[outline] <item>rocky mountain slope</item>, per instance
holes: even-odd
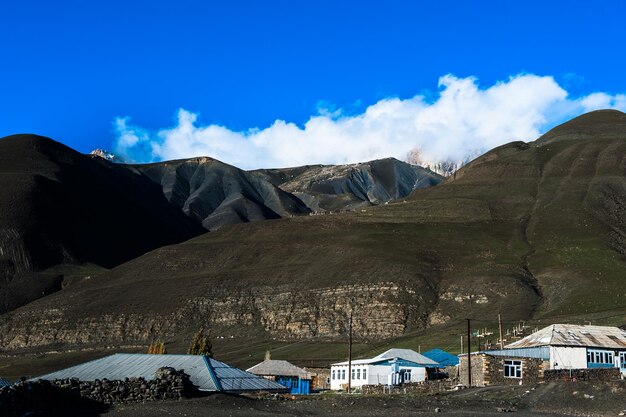
[[[0,283],[0,314],[60,289],[70,282],[99,273],[163,245],[179,242],[225,225],[308,214],[311,210],[295,194],[303,195],[292,182],[283,190],[276,179],[285,173],[274,169],[271,176],[265,172],[247,172],[207,157],[140,165],[121,165],[115,156],[104,150],[96,150],[85,156],[49,139],[31,135],[14,135],[0,140],[0,186],[0,204],[4,214],[0,219],[0,274],[4,278]],[[409,194],[413,188],[435,184],[437,178],[423,169],[391,160],[349,166],[323,167],[325,175],[320,175],[320,167],[293,168],[309,181],[301,184],[311,203],[322,199],[324,208],[343,209],[359,205],[371,205]],[[332,190],[318,191],[329,183]]]
[[[65,273],[48,270],[55,265],[93,263],[109,269],[157,247],[182,241],[198,235],[204,231],[165,200],[159,186],[144,178],[102,159],[83,155],[50,139],[33,135],[16,135],[0,139],[0,312],[4,312],[61,288]]]
[[[626,265],[626,145],[625,114],[613,110],[590,113],[554,129],[534,143],[515,142],[496,148],[466,166],[439,186],[414,191],[406,201],[325,216],[301,216],[278,221],[230,225],[180,244],[160,248],[90,280],[80,282],[0,318],[0,345],[5,349],[67,347],[146,343],[158,336],[174,341],[197,330],[199,322],[212,329],[213,334],[229,334],[244,343],[257,337],[326,341],[344,337],[348,314],[353,313],[355,337],[377,340],[462,321],[466,316],[486,321],[501,312],[505,320],[557,318],[561,321],[591,317],[596,312],[624,312]],[[581,129],[592,133],[578,135]]]
[[[443,179],[440,175],[418,166],[408,164],[391,158],[362,163],[345,165],[319,165],[280,169],[268,169],[252,171],[252,173],[263,177],[280,188],[297,196],[314,212],[345,210],[355,209],[383,203],[405,197],[414,190],[436,185]]]
[[[215,230],[224,225],[269,219],[276,219],[293,215],[309,213],[309,209],[295,196],[282,190],[261,177],[207,157],[129,166],[135,172],[140,173],[162,187],[164,195],[170,203],[182,209],[185,214],[199,223],[208,230]]]

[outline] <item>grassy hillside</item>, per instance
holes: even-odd
[[[173,350],[184,350],[186,341],[200,326],[210,327],[224,359],[240,364],[260,360],[266,348],[280,348],[281,357],[327,363],[345,357],[346,318],[351,311],[355,317],[356,356],[377,353],[390,345],[427,349],[436,346],[458,352],[467,316],[473,319],[476,327],[494,329],[500,312],[508,329],[520,319],[534,326],[560,321],[624,324],[626,320],[626,133],[623,112],[594,112],[554,129],[535,143],[510,143],[486,153],[438,187],[417,190],[406,200],[352,212],[228,226],[180,244],[160,248],[86,282],[80,282],[0,319],[0,343],[10,349],[145,343],[154,337],[164,337]],[[576,137],[575,133],[582,126],[593,134]],[[50,335],[49,328],[63,330]]]
[[[34,135],[14,135],[0,139],[0,314],[61,288],[70,265],[96,264],[103,268],[111,268],[157,247],[186,240],[205,231],[166,201],[157,185],[121,167],[98,158],[86,156],[48,138]],[[49,269],[58,265],[66,265],[64,272]],[[72,274],[81,273],[77,268]]]

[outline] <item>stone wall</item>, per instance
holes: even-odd
[[[178,399],[195,395],[199,391],[191,382],[188,375],[181,371],[166,367],[158,369],[154,380],[147,380],[143,378],[129,378],[112,381],[105,379],[87,382],[76,379],[69,379],[26,381],[20,382],[12,386],[0,388],[0,416],[21,415],[28,411],[33,411],[33,407],[59,407],[55,404],[61,400],[73,402],[81,400],[85,403],[112,404]]]
[[[546,370],[544,373],[544,378],[546,381],[559,380],[578,380],[601,381],[605,382],[619,380],[621,379],[621,373],[619,368],[596,368],[592,369],[572,369]]]
[[[543,361],[542,359],[492,356],[484,354],[480,354],[471,356],[472,376],[472,386],[503,385],[533,384],[542,381],[544,377],[544,369],[547,369],[548,363]],[[522,378],[504,378],[504,360],[518,360],[522,362]],[[468,372],[467,355],[460,356],[459,375],[459,383],[465,386],[468,386]]]
[[[393,394],[425,393],[430,393],[443,392],[449,390],[454,386],[454,381],[447,379],[442,380],[428,380],[417,383],[408,383],[400,386],[374,385],[365,385],[360,388],[361,392],[366,395]]]
[[[484,376],[483,367],[484,355],[479,355],[473,354],[471,357],[471,364],[472,376],[471,378],[472,386],[484,386]],[[458,370],[458,383],[464,386],[468,386],[468,364],[467,355],[463,355],[459,357],[460,360]]]

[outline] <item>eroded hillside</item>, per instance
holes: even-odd
[[[529,144],[518,142],[499,147],[472,162],[440,186],[416,191],[407,200],[348,213],[287,219],[273,222],[225,226],[218,231],[178,244],[155,250],[94,279],[76,285],[0,318],[0,344],[7,349],[59,346],[88,346],[147,342],[156,336],[173,338],[204,325],[244,337],[262,335],[284,339],[330,340],[345,334],[348,313],[355,314],[355,333],[375,338],[395,337],[409,331],[465,318],[494,316],[501,312],[511,319],[573,315],[624,307],[626,267],[624,256],[624,210],[626,199],[626,131],[621,127],[626,115],[618,112],[594,112],[557,128],[565,136],[582,126],[615,126],[611,136],[592,136],[568,140],[541,140]]]

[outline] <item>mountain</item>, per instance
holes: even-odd
[[[0,312],[5,312],[61,288],[64,277],[69,272],[50,268],[60,265],[93,264],[100,267],[87,268],[97,272],[103,268],[111,268],[158,247],[184,241],[205,231],[165,200],[160,187],[150,181],[104,159],[86,156],[48,138],[32,135],[15,135],[0,139],[0,261]]]
[[[180,242],[209,230],[216,230],[225,225],[306,214],[312,211],[295,195],[304,195],[295,187],[278,188],[275,178],[280,175],[278,170],[272,170],[273,176],[263,172],[247,172],[207,157],[140,165],[124,165],[115,155],[103,150],[96,150],[87,155],[82,155],[50,139],[32,135],[18,135],[0,139],[2,189],[0,203],[5,210],[0,221],[0,273],[4,279],[1,283],[0,313],[12,310],[35,299],[59,290],[68,283],[97,274],[163,245]],[[388,160],[350,166],[324,167],[327,172],[334,172],[334,179],[319,174],[320,167],[293,168],[310,181],[302,189],[316,195],[324,195],[323,206],[338,209],[349,207],[356,202],[369,205],[406,195],[416,186],[434,184],[433,176],[427,173],[421,179],[417,176],[423,169]],[[335,191],[324,193],[310,189],[334,182],[337,186]]]
[[[255,174],[263,177],[280,188],[297,196],[314,212],[326,211],[349,210],[375,205],[405,197],[415,189],[433,186],[441,182],[442,177],[421,167],[408,164],[391,158],[347,165],[318,165],[279,169],[268,169],[251,171]]]
[[[99,149],[99,148],[90,152],[89,155],[90,155],[102,158],[110,162],[117,163],[122,163],[124,162],[121,158],[114,154],[104,149]]]
[[[269,219],[276,219],[310,212],[305,204],[293,195],[282,190],[261,177],[208,157],[202,157],[183,160],[129,166],[132,171],[142,175],[161,186],[166,199],[208,230],[216,230],[224,225]]]
[[[603,323],[623,324],[626,260],[626,115],[613,110],[590,113],[557,127],[532,143],[514,142],[497,148],[474,160],[438,186],[416,190],[404,200],[354,211],[322,216],[300,216],[269,222],[229,225],[179,244],[163,247],[0,317],[0,345],[6,350],[27,348],[39,349],[144,344],[157,337],[178,343],[204,325],[215,335],[229,335],[237,345],[238,356],[254,350],[253,340],[294,340],[321,343],[307,352],[327,352],[346,335],[348,314],[353,314],[355,339],[375,341],[412,335],[408,346],[419,343],[413,335],[430,334],[440,343],[456,345],[468,317],[485,326],[496,321],[499,312],[505,321],[522,320],[542,321],[599,320]]]

